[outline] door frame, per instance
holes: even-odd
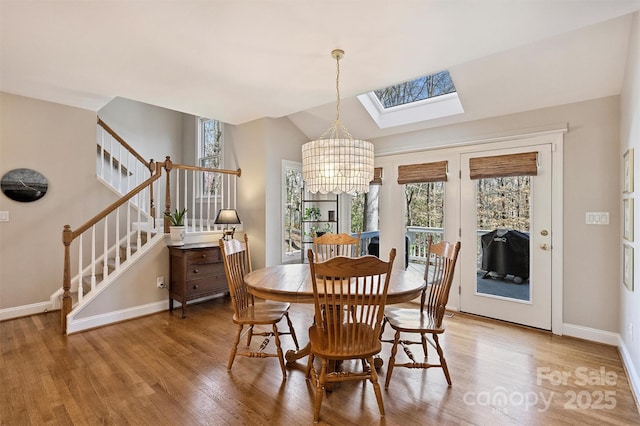
[[[462,233],[461,237],[462,245],[472,250],[464,251],[460,257],[461,264],[460,273],[461,277],[460,308],[467,312],[539,328],[551,331],[551,307],[553,283],[552,250],[537,250],[541,241],[550,245],[553,232],[551,193],[552,179],[552,144],[548,144],[530,145],[497,150],[487,150],[486,146],[460,153],[459,161],[462,172],[460,182],[460,213]],[[530,254],[529,297],[526,301],[506,297],[504,298],[478,292],[478,258],[475,251],[480,249],[475,245],[480,243],[477,232],[477,181],[469,175],[470,159],[476,157],[491,158],[496,156],[532,152],[537,152],[537,161],[542,173],[531,177],[530,225],[528,229]],[[550,231],[548,236],[540,236],[539,231],[543,229]]]
[[[505,149],[536,144],[551,144],[552,190],[551,198],[552,208],[551,220],[554,232],[551,237],[552,252],[551,327],[552,334],[563,335],[563,170],[563,149],[564,135],[568,130],[568,126],[564,123],[530,131],[483,138],[468,138],[446,142],[440,141],[438,146],[426,147],[376,154],[375,167],[383,167],[385,177],[380,194],[380,214],[381,252],[387,252],[392,247],[397,247],[399,257],[404,256],[404,222],[397,219],[403,216],[403,191],[402,185],[397,184],[397,171],[399,165],[410,164],[440,160],[448,160],[448,187],[445,202],[449,202],[451,194],[458,199],[460,180],[460,165],[458,160],[460,153],[478,149]],[[445,238],[451,240],[459,238],[461,222],[459,211],[454,204],[454,213],[450,207],[445,212]],[[459,308],[459,296],[451,294],[449,309],[455,310]],[[460,275],[458,270],[454,278],[460,288]]]
[[[552,281],[551,296],[551,330],[553,334],[563,335],[563,207],[563,145],[565,129],[502,138],[499,142],[476,144],[459,149],[459,154],[475,150],[495,150],[525,147],[533,145],[551,144],[551,171],[552,175],[551,190],[551,221],[553,231],[551,235],[551,277]],[[457,185],[461,184],[460,178]],[[459,233],[461,223],[459,222]],[[459,177],[461,172],[459,169]]]

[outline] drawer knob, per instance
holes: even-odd
[[[198,285],[196,283],[193,287],[193,289],[198,289]]]
[[[200,256],[203,258],[206,258],[207,257],[206,253],[204,253]]]
[[[193,271],[194,273],[198,273],[200,271],[198,269],[194,269]]]

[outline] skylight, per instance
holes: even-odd
[[[386,109],[401,105],[408,104],[431,98],[450,93],[457,92],[451,78],[449,72],[445,70],[437,73],[420,77],[415,79],[377,90],[373,92],[380,102],[382,106]]]
[[[416,79],[404,82],[358,96],[358,98],[380,128],[386,128],[444,117],[464,112],[449,72],[445,70],[437,73],[420,77]]]

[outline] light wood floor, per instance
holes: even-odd
[[[238,358],[231,373],[226,368],[232,335],[231,310],[228,298],[189,306],[186,319],[180,319],[180,311],[162,313],[65,337],[60,334],[58,311],[0,323],[0,425],[300,425],[311,424],[313,389],[304,377],[305,360],[289,366],[287,380],[283,383],[277,360]],[[480,425],[639,425],[640,418],[616,348],[458,314],[447,320],[447,331],[442,339],[452,374],[453,386],[448,388],[441,370],[396,370],[389,389],[383,393],[387,417],[380,418],[371,384],[341,383],[323,400],[320,424],[353,425],[475,424]],[[294,305],[291,312],[302,344],[307,342],[306,331],[312,316],[310,306]],[[290,338],[286,336],[281,339],[287,348],[293,347]],[[390,347],[384,345],[383,354],[386,363]],[[386,369],[383,365],[380,376],[383,383]]]

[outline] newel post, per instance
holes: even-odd
[[[149,186],[149,211],[153,221],[153,228],[157,227],[156,226],[155,219],[156,221],[155,200],[154,195],[154,191],[153,182]],[[149,165],[150,177],[154,175],[154,171],[157,173],[155,160],[150,159]]]
[[[67,324],[67,314],[71,313],[72,305],[72,300],[70,292],[71,286],[71,271],[70,248],[71,243],[73,239],[73,233],[69,225],[65,225],[62,236],[64,247],[64,261],[63,284],[63,292],[61,306],[61,324],[63,333],[66,334]]]
[[[171,212],[171,208],[170,173],[172,169],[172,161],[170,160],[170,156],[166,156],[165,162],[164,164],[164,168],[166,172],[165,199],[165,213],[170,214]],[[167,217],[163,214],[164,220],[164,233],[170,233],[169,225],[169,221]]]

